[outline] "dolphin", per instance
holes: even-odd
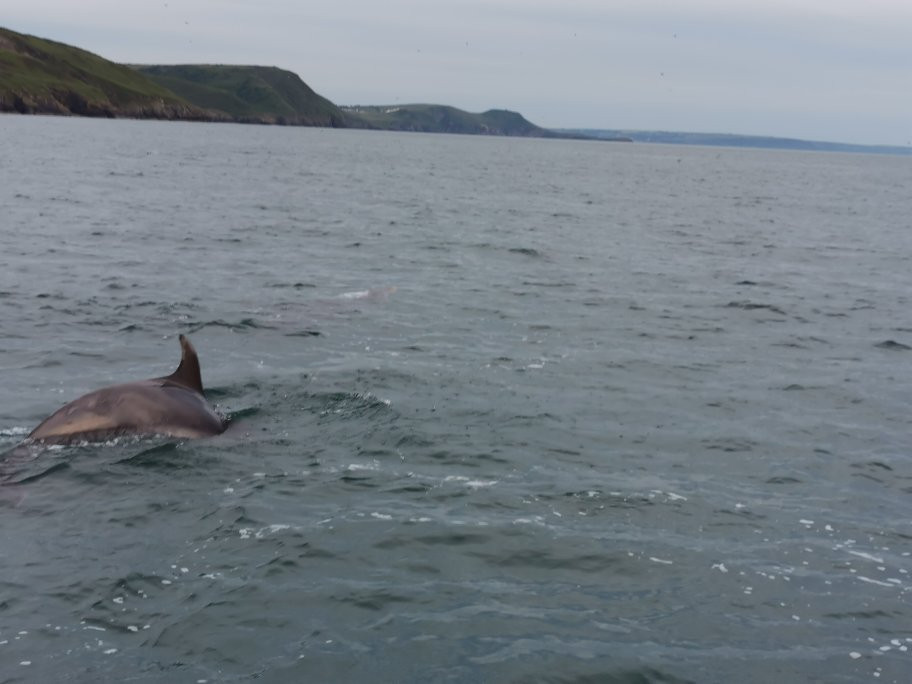
[[[40,423],[28,436],[27,442],[43,444],[65,444],[106,441],[121,435],[158,436],[192,439],[220,434],[227,428],[227,421],[217,414],[204,397],[199,362],[195,349],[185,335],[179,335],[182,355],[178,367],[171,375],[101,388],[78,398],[65,405]]]

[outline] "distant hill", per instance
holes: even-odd
[[[237,122],[338,127],[345,126],[345,116],[337,106],[315,92],[294,73],[274,67],[226,65],[134,65],[133,69],[202,109],[221,112]]]
[[[759,148],[819,151],[856,152],[879,154],[912,155],[912,147],[864,145],[763,136],[754,136],[731,134],[697,133],[606,129],[562,129],[567,133],[575,133],[595,138],[606,139],[624,137],[636,142]]]
[[[175,119],[209,119],[213,116],[126,66],[116,64],[78,48],[0,28],[0,111],[6,111],[112,117],[116,116]]]
[[[481,113],[471,113],[451,106],[426,104],[343,106],[342,109],[348,117],[349,125],[353,127],[405,131],[540,137],[560,136],[533,124],[517,113],[506,110],[491,110]]]

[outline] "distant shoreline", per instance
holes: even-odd
[[[900,156],[912,156],[912,146],[872,145],[809,140],[768,136],[729,134],[615,129],[557,129],[566,132],[578,132],[593,138],[624,136],[635,142],[649,143],[766,149],[880,154]]]
[[[361,105],[339,106],[312,90],[296,73],[270,66],[194,64],[172,65],[120,65],[77,47],[0,28],[0,112],[114,118],[224,122],[482,135],[760,148],[850,152],[912,156],[912,146],[864,145],[758,136],[581,128],[548,129],[535,125],[516,112],[495,108],[477,114],[441,104]]]
[[[295,73],[272,66],[209,64],[155,65],[117,64],[80,48],[0,28],[0,62],[5,67],[0,73],[0,112],[69,115],[106,118],[132,118],[268,124],[551,138],[584,138],[582,134],[553,132],[535,125],[518,113],[495,108],[478,114],[443,105],[411,104],[394,108],[368,107],[358,111],[341,108],[313,90]]]

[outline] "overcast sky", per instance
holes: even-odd
[[[338,104],[388,104],[421,102],[449,104],[475,112],[497,107],[518,111],[541,127],[619,128],[757,134],[862,143],[912,145],[912,0],[419,0],[79,0],[30,0],[4,3],[0,23],[10,29],[72,44],[122,63],[232,63],[274,65],[294,71],[316,91]]]

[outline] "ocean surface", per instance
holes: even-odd
[[[169,374],[179,361],[178,333],[189,335],[198,350],[208,397],[233,422],[225,435],[196,441],[127,438],[0,460],[0,682],[557,682],[581,684],[663,682],[909,682],[912,665],[912,161],[899,157],[163,122],[6,116],[0,119],[0,452],[13,448],[40,420],[73,398],[104,385]]]

